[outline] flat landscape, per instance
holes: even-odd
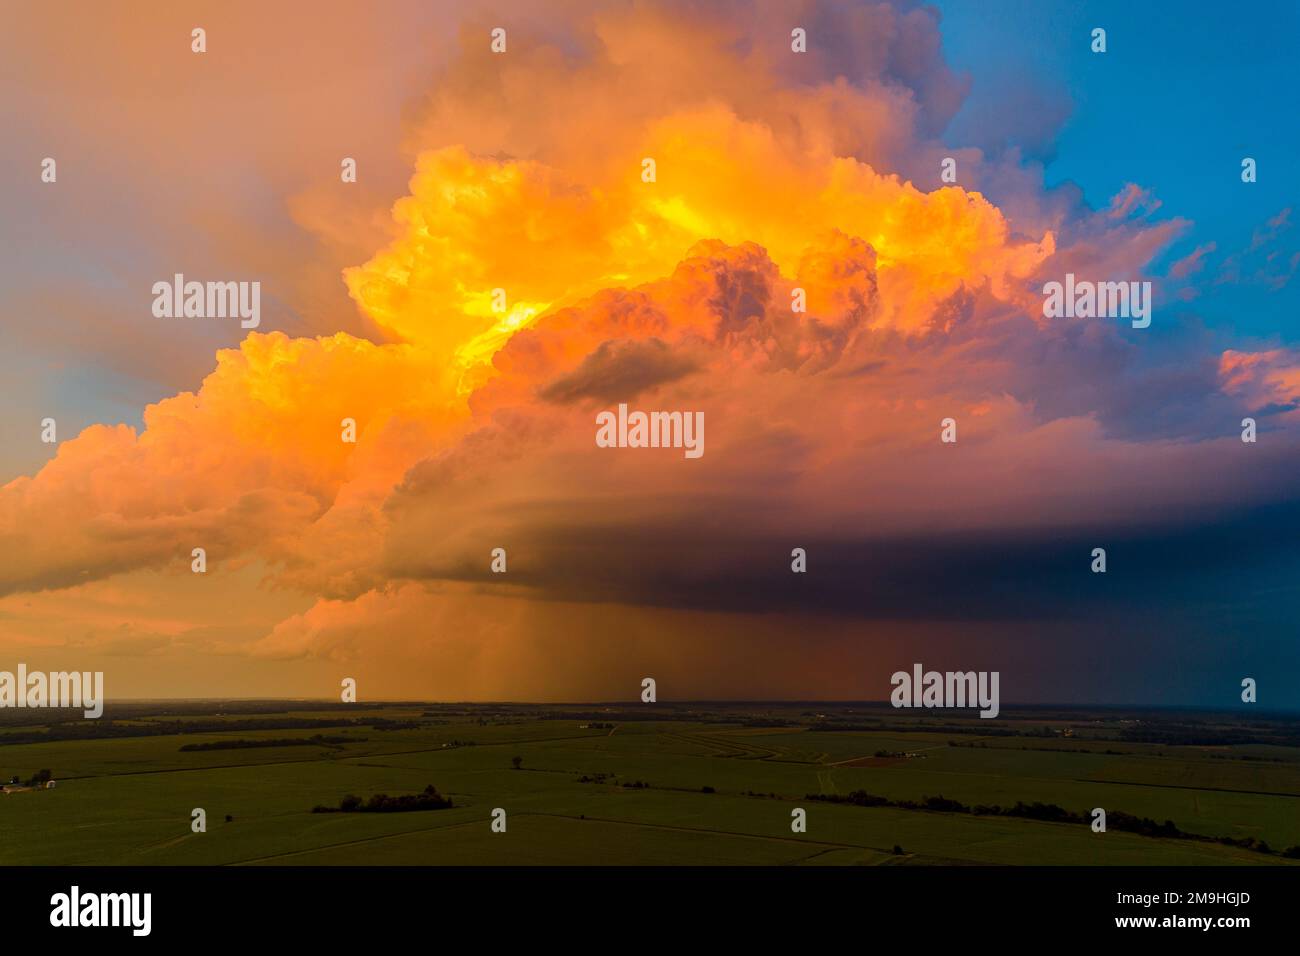
[[[21,722],[51,717],[7,710],[0,736],[0,864],[467,865],[795,864],[806,865],[1112,864],[1117,865],[1297,865],[1300,847],[1300,720],[1188,713],[1008,708],[996,722],[934,711],[920,717],[873,704],[729,703],[525,705],[410,704],[344,705],[286,701],[173,701],[117,705],[99,721]],[[431,786],[453,805],[405,812],[338,812],[349,795],[363,807],[379,794],[413,799]],[[1088,822],[1095,807],[1107,811],[1107,833],[1095,833]],[[806,832],[792,832],[792,812],[806,812]],[[191,830],[196,807],[206,814],[206,833]],[[491,829],[496,808],[505,810],[505,833]]]

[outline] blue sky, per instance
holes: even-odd
[[[1229,255],[1249,247],[1256,230],[1300,197],[1295,170],[1300,150],[1300,124],[1295,119],[1296,38],[1300,33],[1300,5],[1289,2],[1242,5],[1198,2],[1045,2],[1030,0],[940,0],[944,52],[952,68],[972,74],[971,94],[947,132],[948,143],[996,149],[1007,141],[981,140],[986,116],[1006,112],[1012,94],[1045,122],[1065,113],[1054,136],[1021,136],[1027,155],[1044,161],[1047,186],[1076,183],[1089,205],[1100,209],[1128,181],[1151,189],[1163,204],[1153,218],[1184,217],[1194,225],[1152,266],[1157,271],[1210,241],[1217,246],[1207,257],[1206,275],[1212,275]],[[1293,343],[1300,339],[1300,282],[1293,280],[1278,291],[1256,283],[1204,284],[1193,309],[1208,325],[1263,340]],[[1253,185],[1240,182],[1240,162],[1245,155],[1257,159],[1259,178]],[[1279,237],[1283,257],[1300,250],[1299,228],[1293,226]],[[1107,53],[1091,52],[1092,28],[1107,30]]]

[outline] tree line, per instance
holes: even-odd
[[[450,808],[454,805],[451,799],[439,794],[435,786],[430,783],[421,793],[392,796],[382,793],[371,796],[368,801],[351,794],[344,796],[337,807],[318,805],[312,809],[312,813],[355,812],[403,812],[437,810]]]
[[[969,805],[941,796],[924,796],[919,800],[893,800],[858,789],[846,795],[807,794],[808,800],[868,807],[887,807],[899,809],[1025,818],[1040,821],[1091,825],[1091,814],[1074,812],[1054,804],[1038,802],[1026,803],[1018,800],[1012,808],[995,805]],[[1109,810],[1106,815],[1106,828],[1150,837],[1182,839],[1218,843],[1270,854],[1277,853],[1265,841],[1252,837],[1237,838],[1226,836],[1214,837],[1182,831],[1171,819],[1160,823],[1148,817],[1141,817],[1118,810]],[[1287,858],[1300,858],[1300,845],[1289,847],[1280,854]]]

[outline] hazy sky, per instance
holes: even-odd
[[[1300,344],[1291,45],[1300,24],[1293,4],[1179,6],[1179,16],[1065,3],[411,3],[147,5],[14,10],[0,43],[0,212],[0,667],[102,669],[111,696],[332,696],[352,676],[362,698],[634,699],[649,675],[663,697],[885,698],[896,669],[1000,670],[1003,700],[1234,706],[1243,677],[1259,679],[1261,706],[1300,707],[1296,645]],[[596,446],[596,414],[617,407],[704,413],[705,453]],[[1066,278],[1152,283],[1153,320],[1044,318],[1043,285]],[[152,284],[179,273],[192,280],[261,282],[261,320],[156,317]],[[807,550],[807,573],[791,573],[791,549]],[[1107,29],[1107,52],[1092,53],[1092,28]],[[490,571],[492,549],[506,549],[507,573]],[[1258,182],[1242,182],[1242,158],[1257,160]],[[40,441],[44,418],[56,419],[58,443]],[[807,53],[790,50],[794,27],[807,30]],[[1106,574],[1089,570],[1096,547],[1107,550]],[[1241,441],[1243,417],[1257,421],[1258,441]],[[192,28],[206,30],[206,53],[191,52]],[[956,420],[958,441],[940,442],[943,419]],[[493,27],[506,28],[506,52],[490,49]],[[190,570],[195,547],[206,549],[207,573]]]

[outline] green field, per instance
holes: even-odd
[[[881,729],[842,729],[794,705],[662,707],[663,720],[611,710],[593,730],[590,709],[397,705],[349,711],[268,705],[265,715],[279,718],[357,721],[343,727],[247,730],[4,744],[5,736],[42,727],[0,729],[0,771],[5,781],[49,769],[57,787],[0,794],[0,864],[491,864],[935,864],[1296,865],[1278,851],[1300,844],[1300,748],[1269,742],[1194,744],[1123,741],[1116,725],[1070,716],[1007,722],[1045,735],[982,736],[978,719],[902,720],[894,713],[840,719],[840,727],[880,723]],[[1008,816],[841,804],[807,799],[811,795],[845,795],[857,789],[897,802],[940,796],[971,806],[1042,802],[1085,814],[1094,807],[1175,823],[1184,834],[1265,841],[1273,852],[1197,839],[1158,837]],[[345,795],[415,794],[431,784],[455,802],[451,809],[397,813],[311,813],[316,805],[336,806]],[[181,752],[181,746],[224,740],[305,739],[319,733],[346,742]],[[144,712],[117,719],[120,733],[146,729],[155,718]],[[805,808],[807,832],[791,832],[791,811]],[[207,832],[191,832],[193,808],[206,810]],[[491,832],[492,809],[506,810],[506,833]],[[413,729],[380,729],[367,721],[416,722]],[[247,705],[229,720],[250,720],[262,713]]]

